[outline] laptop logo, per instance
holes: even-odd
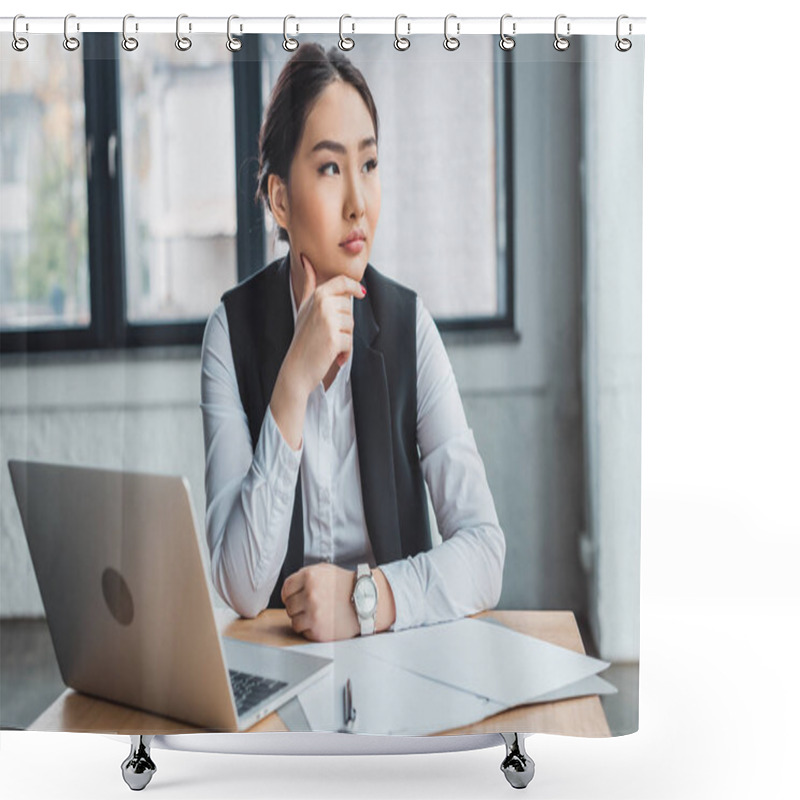
[[[134,615],[133,600],[132,595],[125,580],[119,572],[110,567],[105,569],[102,575],[102,590],[107,607],[116,621],[125,626],[130,625]]]

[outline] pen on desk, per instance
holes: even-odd
[[[344,687],[343,695],[344,707],[344,727],[341,732],[352,732],[353,730],[356,718],[356,710],[353,704],[352,686],[350,678],[348,678]]]

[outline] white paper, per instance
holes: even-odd
[[[615,694],[619,691],[612,684],[598,676],[594,675],[572,684],[557,689],[551,692],[548,692],[537,697],[534,702],[539,703],[549,702],[566,699],[596,695],[602,695]]]
[[[355,639],[342,642],[301,645],[293,649],[334,658],[334,670],[299,694],[298,698],[312,731],[340,731],[344,725],[344,689],[347,679],[351,680],[352,694],[356,717],[352,733],[408,735],[427,735],[474,723],[503,710],[500,704],[413,673],[384,660],[372,657],[353,645]]]
[[[451,622],[348,640],[346,644],[361,654],[375,657],[420,675],[489,699],[505,708],[533,702],[540,696],[593,675],[608,667],[607,663],[511,630],[501,625],[466,618]]]
[[[616,691],[595,675],[609,664],[497,625],[464,618],[454,622],[334,642],[311,643],[290,648],[334,659],[333,671],[297,696],[312,730],[338,731],[344,728],[344,686],[350,677],[356,721],[353,731],[374,734],[425,735],[471,724],[514,706]]]
[[[611,684],[598,676],[592,676],[585,679],[537,697],[535,703],[541,703],[594,695],[617,693],[617,689]],[[289,730],[295,732],[310,731],[312,728],[305,710],[301,703],[300,698],[296,696],[277,710],[281,719]],[[325,702],[324,698],[320,699],[309,694],[305,702],[310,706],[317,702]],[[498,708],[489,712],[486,717],[505,709]],[[479,706],[479,712],[483,713],[483,708]],[[481,721],[476,718],[473,722]],[[469,721],[462,724],[471,724]]]

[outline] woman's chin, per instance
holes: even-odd
[[[317,276],[317,284],[323,283],[339,275],[345,275],[360,282],[363,277],[369,258],[369,251],[365,249],[356,255],[350,255],[343,252],[337,252],[333,258],[327,258],[324,263],[319,256],[311,261]]]
[[[360,282],[365,271],[369,258],[369,252],[363,251],[357,256],[347,256],[343,259],[339,259],[337,265],[337,274],[344,274]]]

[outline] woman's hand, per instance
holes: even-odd
[[[350,296],[361,298],[367,293],[360,283],[342,274],[317,287],[315,270],[305,255],[301,254],[304,272],[303,294],[299,306],[293,339],[279,371],[269,404],[274,419],[285,441],[296,451],[301,448],[303,426],[308,399],[312,391],[325,377],[336,361],[340,367],[345,363],[351,350],[354,325]]]
[[[302,568],[287,578],[282,587],[281,596],[294,631],[313,641],[328,641],[351,638],[361,633],[355,609],[351,601],[356,573],[328,563],[321,563]]]
[[[356,573],[328,563],[321,563],[302,568],[288,577],[282,587],[281,596],[294,631],[313,641],[329,641],[354,637],[360,634],[360,625],[355,608],[351,600],[356,578]],[[375,633],[385,631],[396,622],[396,610],[393,592],[388,581],[380,568],[371,571],[378,590],[378,604],[375,622]]]
[[[351,351],[354,323],[350,297],[363,298],[366,292],[360,283],[345,275],[339,275],[317,286],[316,273],[309,259],[301,253],[304,275],[303,295],[298,310],[294,334],[286,359],[291,364],[295,378],[307,396],[324,379],[335,362],[341,367],[347,360]]]

